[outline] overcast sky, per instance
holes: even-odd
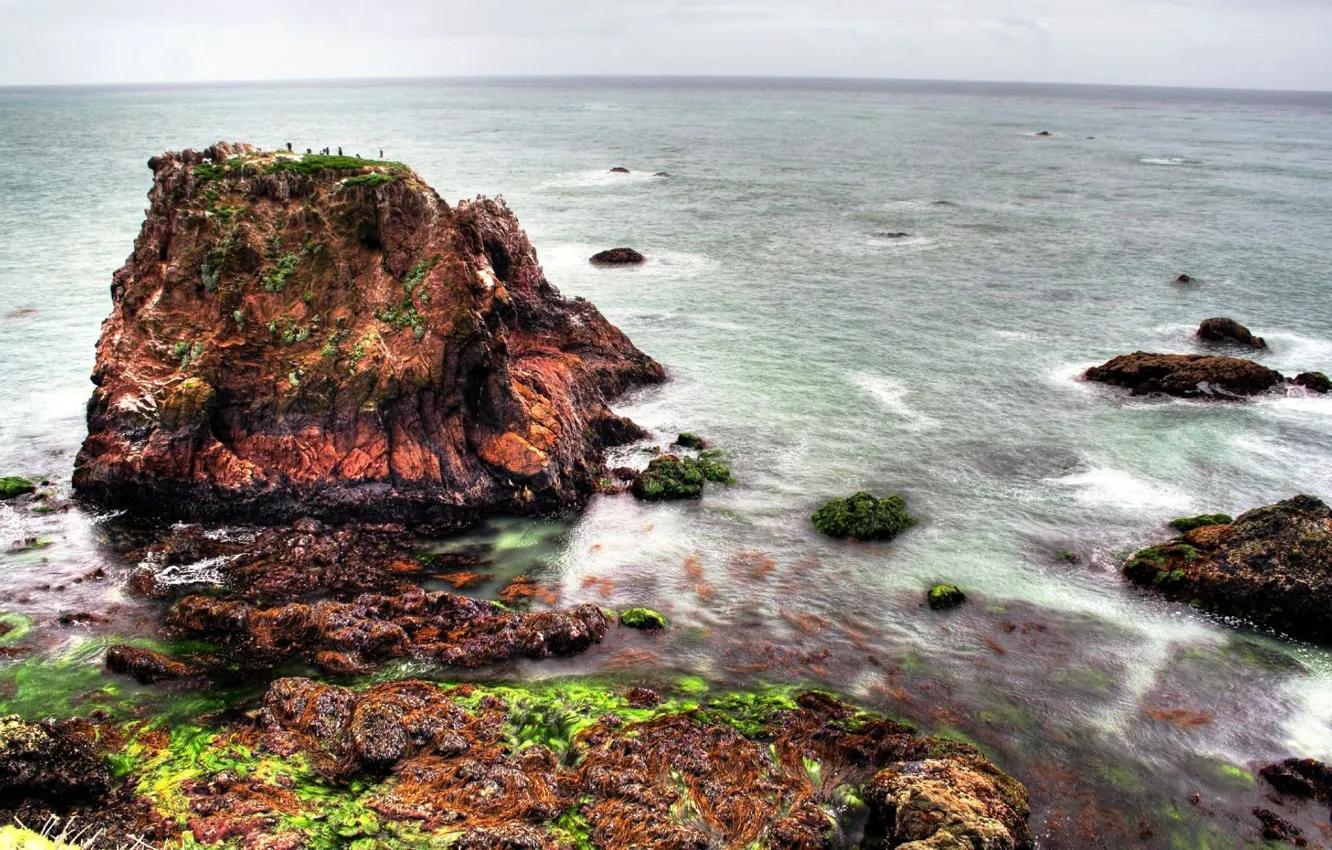
[[[378,0],[372,3],[317,0],[40,0],[0,0],[0,85],[518,74],[650,74],[829,76],[1107,83],[1332,90],[1332,0],[464,0]]]

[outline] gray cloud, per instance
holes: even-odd
[[[182,81],[477,74],[678,74],[826,75],[1332,89],[1332,61],[1324,44],[1332,26],[1332,6],[1325,0],[1033,0],[490,0],[380,0],[376,3],[329,0],[231,0],[224,4],[193,4],[170,0],[0,0],[0,84]]]

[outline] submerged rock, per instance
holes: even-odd
[[[77,493],[97,503],[184,518],[242,518],[268,524],[303,517],[457,525],[494,512],[530,514],[579,505],[593,494],[606,445],[643,433],[609,412],[607,400],[632,386],[664,380],[664,372],[584,300],[563,298],[547,281],[517,220],[501,200],[478,199],[451,207],[405,165],[346,157],[261,154],[248,145],[219,144],[205,151],[154,156],[151,205],[132,254],[112,280],[113,309],[99,341],[87,438],[78,456],[73,479]]]
[[[630,174],[631,172],[628,168],[620,167],[614,167],[609,170],[609,173],[618,174]]]
[[[79,724],[34,723],[13,716],[0,718],[0,811],[18,809],[26,804],[44,806],[59,810],[77,804],[94,802],[109,792],[111,779],[109,767],[95,754],[91,740],[76,733]]]
[[[198,679],[204,675],[203,670],[197,665],[178,660],[157,651],[125,645],[116,645],[108,648],[105,659],[106,668],[115,673],[129,676],[143,684],[150,684],[187,679]]]
[[[1175,283],[1185,284],[1193,282],[1194,279],[1188,274],[1181,274],[1175,279]]]
[[[636,265],[646,262],[646,257],[632,248],[622,247],[602,251],[592,256],[589,261],[596,265]]]
[[[864,541],[891,539],[916,524],[916,520],[907,513],[905,500],[897,494],[892,494],[882,499],[875,498],[872,494],[862,491],[843,499],[833,499],[812,515],[812,522],[819,532],[835,538],[849,538]]]
[[[708,448],[708,441],[701,437],[691,432],[683,432],[678,435],[674,445],[689,449],[700,450],[704,450]]]
[[[866,848],[913,848],[947,850],[1006,850],[1031,846],[1025,834],[1028,806],[1025,788],[982,758],[931,759],[905,764],[878,773],[865,792],[871,820],[866,829]]]
[[[1317,498],[1305,495],[1247,512],[1228,524],[1208,524],[1196,527],[1170,542],[1138,551],[1125,563],[1124,572],[1131,581],[1157,590],[1171,598],[1192,603],[1217,614],[1242,617],[1293,636],[1326,642],[1332,640],[1332,510]]]
[[[427,659],[455,667],[473,668],[520,658],[544,658],[577,654],[603,639],[610,625],[607,617],[596,605],[586,604],[569,611],[510,612],[489,601],[414,588],[397,595],[365,594],[349,602],[322,601],[311,604],[295,602],[268,608],[206,596],[189,596],[177,603],[167,618],[167,628],[173,635],[206,640],[226,647],[252,666],[273,666],[298,657],[336,676],[361,671],[386,660],[407,657]]]
[[[1285,380],[1280,373],[1243,358],[1192,354],[1158,354],[1137,352],[1115,358],[1102,365],[1088,369],[1084,374],[1084,379],[1127,389],[1134,395],[1163,394],[1179,397],[1230,400],[1259,394],[1282,384]]]
[[[1215,525],[1228,525],[1234,521],[1230,515],[1217,513],[1219,514],[1207,514],[1190,517],[1185,517],[1174,519],[1169,523],[1170,527],[1182,533],[1186,533],[1195,529]]]
[[[1202,321],[1196,335],[1201,339],[1211,342],[1230,342],[1265,350],[1267,346],[1263,338],[1254,336],[1248,328],[1229,318],[1212,318]]]

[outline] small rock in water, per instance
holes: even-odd
[[[1327,394],[1332,391],[1332,382],[1327,375],[1321,372],[1307,372],[1297,375],[1294,381],[1297,385],[1303,386],[1307,389],[1320,394]]]
[[[1238,400],[1265,392],[1285,382],[1285,378],[1279,373],[1247,359],[1225,356],[1136,353],[1117,357],[1084,373],[1084,379],[1129,389],[1133,395],[1161,394],[1185,398],[1201,398],[1221,400]]]
[[[1180,274],[1175,280],[1176,283],[1184,284],[1193,282],[1193,278],[1187,274]]]
[[[1266,350],[1267,346],[1263,338],[1255,336],[1244,326],[1232,319],[1221,317],[1205,319],[1195,334],[1200,338],[1209,342],[1232,342],[1253,347]]]
[[[928,605],[933,610],[943,610],[959,606],[965,603],[967,597],[963,591],[955,585],[939,584],[931,588],[927,596]]]
[[[878,231],[872,234],[877,238],[896,239],[907,238],[910,234],[906,232],[896,231]]]
[[[1042,137],[1048,137],[1052,135],[1049,131],[1043,130],[1034,134],[1035,136]]]
[[[622,612],[619,617],[619,622],[623,626],[640,630],[654,631],[666,628],[667,622],[665,617],[657,611],[646,608],[634,608]]]
[[[644,263],[646,259],[641,253],[631,248],[623,247],[599,252],[590,258],[590,262],[597,265],[635,265]]]
[[[672,176],[669,173],[665,172],[657,172],[652,175],[653,177],[658,178],[668,178]]]
[[[618,174],[629,174],[631,173],[629,169],[622,167],[614,167],[610,169],[609,173]]]

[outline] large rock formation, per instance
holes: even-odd
[[[1088,369],[1084,374],[1085,379],[1128,389],[1134,395],[1162,394],[1186,398],[1234,399],[1256,395],[1283,384],[1286,380],[1280,373],[1243,358],[1190,354],[1161,354],[1137,352],[1116,357],[1104,364]]]
[[[251,146],[218,144],[203,152],[166,153],[149,161],[155,176],[149,212],[130,258],[112,279],[113,310],[99,340],[87,439],[76,461],[74,484],[82,495],[100,503],[180,517],[242,517],[270,523],[305,516],[457,524],[489,511],[535,513],[577,504],[592,494],[605,447],[638,438],[640,430],[609,411],[606,400],[631,387],[663,379],[663,370],[582,299],[565,299],[547,282],[528,239],[503,201],[480,199],[451,207],[405,165],[345,157],[257,153]]]
[[[1294,636],[1323,641],[1332,640],[1332,510],[1317,498],[1304,495],[1247,512],[1228,524],[1198,526],[1170,542],[1138,551],[1125,564],[1125,574],[1131,581],[1222,615],[1243,617]]]

